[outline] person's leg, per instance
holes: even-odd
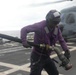
[[[43,70],[42,63],[40,57],[41,56],[34,53],[32,53],[31,58],[31,64],[30,68],[31,66],[30,75],[41,75],[41,74],[42,68]]]
[[[37,65],[32,65],[31,68],[30,75],[41,75],[42,68],[41,67],[39,64],[35,64]]]
[[[59,75],[59,73],[55,64],[53,60],[49,58],[48,58],[44,66],[45,71],[50,75]]]

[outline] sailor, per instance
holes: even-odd
[[[69,59],[70,57],[70,53],[66,43],[63,37],[59,27],[58,25],[61,19],[60,18],[60,12],[59,12],[56,10],[51,10],[47,13],[46,18],[46,19],[36,23],[29,25],[26,26],[21,29],[21,38],[23,46],[26,47],[26,48],[30,46],[27,42],[26,37],[27,37],[27,33],[32,32],[36,33],[34,35],[34,43],[39,44],[47,44],[51,46],[55,46],[55,45],[58,40],[62,48],[65,53],[64,54],[66,57],[67,58]],[[31,54],[31,58],[30,56],[31,60],[31,66],[30,75],[41,75],[42,70],[44,69],[48,74],[49,75],[59,75],[59,73],[56,66],[54,62],[50,57],[50,56],[52,52],[52,50],[48,50],[45,48],[43,48],[33,47],[32,53]]]

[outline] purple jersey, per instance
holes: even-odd
[[[27,33],[31,32],[35,32],[34,38],[34,42],[37,44],[47,44],[51,45],[51,46],[56,44],[56,43],[58,40],[60,44],[63,49],[64,50],[68,50],[66,43],[63,38],[62,35],[62,34],[58,26],[57,26],[54,28],[50,30],[47,28],[46,22],[44,19],[43,21],[36,23],[32,25],[28,25],[28,26],[22,28],[21,31],[21,35],[22,43],[25,44],[26,40]],[[37,49],[39,51],[41,49],[35,48],[35,52]],[[45,52],[46,54],[46,51]]]

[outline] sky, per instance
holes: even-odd
[[[75,0],[71,1],[67,1],[56,3],[54,2],[58,1],[62,1],[60,0],[0,0],[0,31],[15,30],[20,30],[21,28],[30,24],[32,24],[36,22],[38,22],[45,19],[45,17],[49,10],[50,11],[51,9],[55,9],[59,11],[60,11],[65,8],[73,6],[76,6],[76,1]]]

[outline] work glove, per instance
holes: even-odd
[[[64,54],[64,56],[68,59],[71,57],[70,52],[69,50],[66,50]]]
[[[26,42],[22,42],[23,46],[23,47],[30,48],[32,47]]]

